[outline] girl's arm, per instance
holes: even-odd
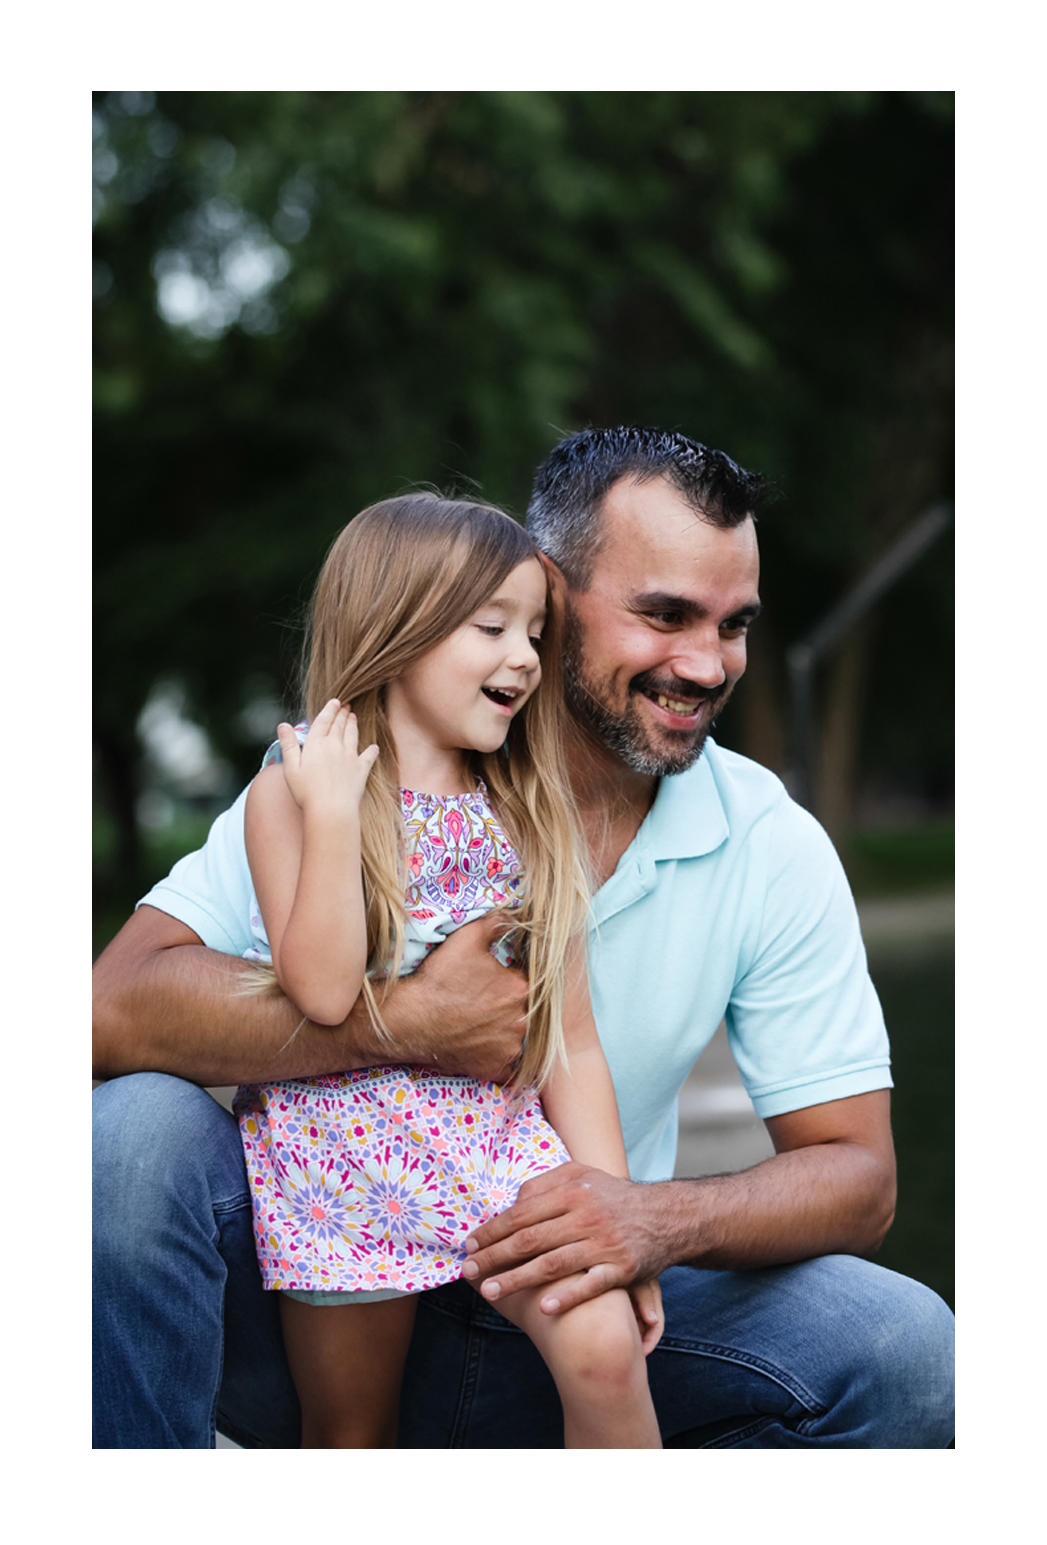
[[[596,1167],[616,1176],[628,1179],[628,1167],[612,1079],[599,1038],[591,1006],[583,948],[578,946],[572,961],[563,1014],[564,1034],[569,1068],[558,1063],[540,1095],[547,1118],[565,1144],[573,1160]]]
[[[564,1008],[564,1030],[569,1069],[558,1064],[541,1093],[546,1116],[565,1144],[573,1161],[587,1164],[624,1179],[630,1178],[613,1084],[592,1013],[583,949],[579,947],[571,964],[569,985]],[[658,1277],[630,1284],[629,1289],[645,1356],[658,1344],[664,1328],[664,1314]]]
[[[378,755],[375,745],[358,755],[356,717],[333,699],[315,719],[302,748],[286,723],[277,728],[284,764],[263,770],[251,785],[245,813],[245,839],[251,872],[279,984],[306,1017],[322,1025],[341,1025],[359,994],[366,970],[367,940],[361,862],[359,806],[368,775]]]

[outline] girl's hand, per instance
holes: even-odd
[[[357,814],[368,776],[378,756],[377,744],[358,753],[358,728],[355,715],[335,698],[324,706],[311,725],[304,744],[300,748],[293,727],[283,722],[276,729],[282,753],[285,780],[292,797],[303,812],[307,809],[328,818],[346,814]]]
[[[629,1286],[628,1290],[640,1332],[644,1355],[648,1356],[658,1343],[664,1331],[665,1319],[659,1278],[655,1277],[643,1282],[635,1282]]]

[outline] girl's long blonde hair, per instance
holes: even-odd
[[[367,782],[361,806],[361,846],[367,921],[369,970],[395,982],[404,950],[406,868],[396,749],[384,707],[384,686],[465,623],[519,564],[539,554],[533,539],[511,517],[485,503],[447,499],[422,491],[383,501],[362,511],[340,533],[329,550],[314,593],[304,653],[305,715],[311,721],[330,698],[350,705],[358,720],[360,746],[377,743],[380,757]],[[527,1039],[516,1083],[540,1088],[564,1053],[562,1015],[569,957],[583,936],[588,914],[588,891],[576,833],[578,829],[563,751],[559,628],[550,614],[540,649],[541,685],[511,722],[504,748],[492,753],[470,753],[470,771],[486,783],[494,808],[521,860],[525,873],[524,901],[512,917],[524,945],[529,982]],[[365,979],[364,991],[378,1033],[388,1041],[372,982]]]

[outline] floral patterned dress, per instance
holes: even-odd
[[[342,1074],[241,1087],[234,1103],[245,1151],[263,1286],[300,1292],[415,1293],[457,1279],[466,1256],[463,1241],[480,1223],[512,1204],[523,1181],[569,1160],[568,1152],[546,1120],[536,1093],[511,1096],[498,1085],[417,1067],[384,1066]],[[402,791],[408,869],[406,974],[451,931],[493,909],[519,905],[522,877],[519,861],[495,818],[482,783],[477,794],[440,797]],[[258,944],[246,953],[257,960],[269,954],[256,904],[252,905],[252,927]]]

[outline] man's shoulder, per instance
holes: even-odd
[[[250,910],[251,882],[244,844],[244,812],[248,790],[244,789],[233,805],[214,820],[204,846],[178,860],[167,877],[159,882],[136,904],[152,906],[188,924],[208,946],[226,953],[242,954],[251,941],[246,925]]]
[[[653,815],[652,843],[656,857],[697,857],[715,852],[736,856],[753,851],[774,852],[776,864],[832,845],[812,814],[792,800],[781,778],[764,766],[736,752],[725,749],[709,739],[700,758],[687,772],[663,778]]]

